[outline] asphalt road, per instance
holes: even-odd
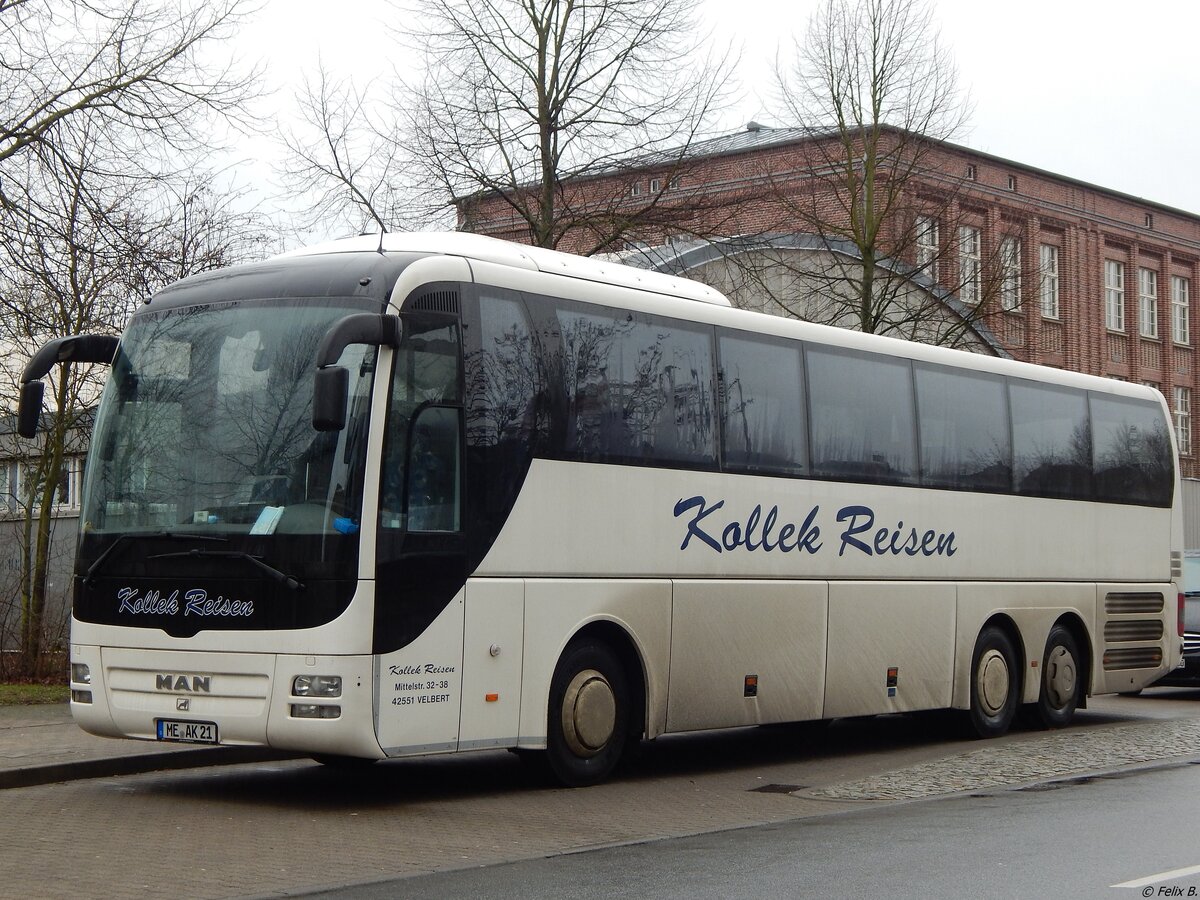
[[[345,773],[300,760],[89,779],[0,791],[0,897],[75,898],[279,897],[336,889],[340,896],[820,896],[1094,896],[1108,885],[1200,863],[1200,844],[1186,827],[1199,786],[1200,691],[1152,691],[1140,698],[1100,698],[1068,729],[1051,733],[1021,730],[991,742],[963,740],[948,716],[892,716],[805,727],[755,728],[661,739],[609,783],[581,790],[547,788],[518,758],[503,752],[392,762]],[[1169,770],[1040,790],[1016,790],[1087,773],[1168,764]],[[919,802],[895,802],[898,797],[929,797]]]
[[[311,895],[324,900],[447,897],[597,900],[604,898],[776,898],[907,897],[937,900],[966,897],[1121,898],[1200,895],[1200,842],[1195,835],[1196,803],[1200,793],[1200,761],[1168,768],[1070,780],[1042,786],[952,797],[763,826],[352,887]]]

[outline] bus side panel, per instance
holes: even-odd
[[[956,589],[953,583],[832,582],[829,588],[829,633],[824,717],[831,718],[949,707],[955,648]]]
[[[674,582],[667,731],[673,732],[821,718],[824,693],[828,586],[826,582],[679,580]]]
[[[646,729],[648,738],[664,733],[670,645],[672,584],[669,580],[603,579],[528,579],[525,584],[525,629],[521,711],[520,746],[537,750],[546,746],[549,690],[555,667],[565,647],[581,629],[594,622],[612,622],[630,636],[645,673],[647,712]]]
[[[1069,612],[1077,616],[1085,626],[1090,647],[1079,649],[1096,654],[1094,584],[1080,583],[989,583],[962,583],[958,585],[957,646],[954,679],[953,708],[969,709],[972,659],[976,642],[983,626],[993,615],[1004,615],[1016,626],[1020,641],[1016,651],[1024,657],[1017,662],[1023,673],[1022,703],[1037,702],[1040,686],[1041,661],[1050,629],[1061,616]]]
[[[524,582],[519,579],[475,579],[468,582],[466,596],[462,687],[462,702],[459,741],[459,750],[517,746],[520,715],[524,619]]]
[[[376,730],[380,745],[388,756],[398,756],[457,751],[458,747],[462,676],[465,591],[461,591],[425,631],[409,645],[395,652],[379,655],[376,679],[378,693]],[[401,604],[404,598],[399,596],[387,600]]]

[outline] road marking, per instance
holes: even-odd
[[[1111,885],[1114,888],[1136,888],[1150,885],[1162,881],[1189,876],[1200,872],[1200,865],[1167,871],[1139,879]]]

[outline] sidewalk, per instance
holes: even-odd
[[[66,703],[25,706],[0,706],[0,790],[82,778],[107,777],[161,770],[292,758],[294,754],[253,747],[198,747],[189,745],[105,738],[90,735],[74,724]]]

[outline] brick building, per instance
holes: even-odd
[[[1200,283],[1200,216],[953,144],[938,144],[911,190],[911,203],[898,213],[894,227],[920,231],[906,262],[913,272],[932,274],[936,287],[916,275],[912,283],[939,294],[950,312],[984,304],[977,281],[990,276],[996,300],[972,320],[970,349],[1001,354],[1036,363],[1149,384],[1163,392],[1172,408],[1184,475],[1200,475],[1193,439],[1192,402],[1200,388],[1200,316],[1192,310]],[[752,122],[745,130],[691,148],[685,162],[646,160],[572,191],[602,195],[625,194],[633,205],[651,197],[681,210],[675,228],[639,235],[641,244],[680,251],[649,254],[655,265],[710,281],[743,306],[755,304],[703,266],[713,258],[698,248],[728,236],[789,235],[793,246],[803,245],[805,229],[787,220],[787,205],[777,202],[781,189],[800,191],[814,164],[814,138],[801,130],[764,128]],[[460,227],[517,241],[528,240],[520,224],[500,200],[484,198],[460,209]],[[716,195],[731,199],[716,222],[712,202],[690,209],[689,198]],[[926,198],[950,196],[949,202],[924,203]],[[569,236],[558,248],[577,251]],[[697,243],[684,238],[703,234]]]

